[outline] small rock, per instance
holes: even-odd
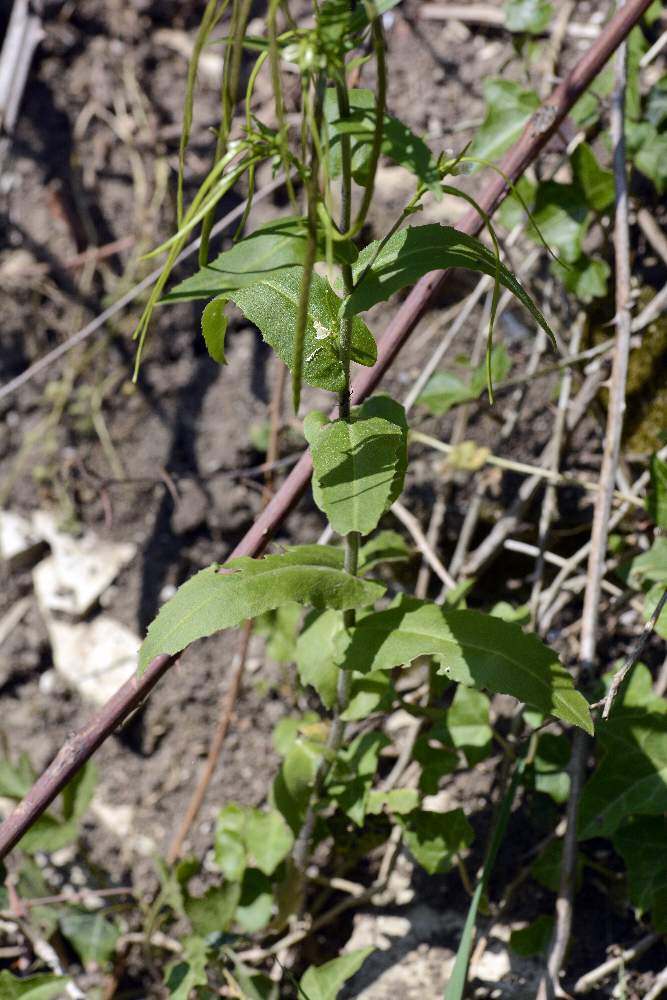
[[[112,805],[95,797],[91,804],[91,811],[106,829],[121,838],[126,838],[131,834],[134,820],[134,809],[130,804],[120,805]]]
[[[33,563],[41,556],[45,548],[43,540],[27,519],[14,512],[2,510],[0,514],[0,561],[5,562],[10,570]]]
[[[133,543],[116,543],[104,541],[90,531],[79,539],[58,530],[52,515],[41,511],[36,513],[33,521],[36,532],[48,541],[53,553],[33,570],[33,581],[38,602],[43,614],[48,618],[52,612],[64,612],[76,618],[81,618],[92,608],[123,567],[131,561],[137,551]]]
[[[80,693],[83,699],[97,705],[105,703],[116,690],[136,672],[140,639],[122,624],[107,615],[101,615],[91,622],[73,624],[53,619],[47,619],[47,627],[52,648],[54,666],[70,685]]]

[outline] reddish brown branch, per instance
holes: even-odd
[[[0,858],[7,854],[84,763],[114,730],[145,698],[178,657],[163,655],[155,659],[140,679],[132,678],[119,690],[82,731],[68,741],[17,808],[0,827]],[[591,48],[533,117],[521,137],[500,163],[501,170],[514,181],[518,179],[557,129],[575,102],[599,72],[648,7],[652,0],[629,0],[602,32]],[[447,272],[435,271],[420,279],[389,325],[379,344],[378,359],[374,367],[361,371],[352,386],[353,401],[358,404],[375,389],[421,318],[440,292]],[[229,558],[259,555],[277,528],[282,524],[308,486],[311,473],[310,456],[305,452],[279,490]],[[484,186],[478,202],[484,212],[491,214],[509,192],[502,176],[494,174]],[[456,226],[460,231],[473,235],[481,231],[482,221],[474,210],[469,210]]]

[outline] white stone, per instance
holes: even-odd
[[[137,668],[140,639],[121,623],[107,615],[100,615],[91,622],[75,624],[48,618],[47,625],[55,668],[73,688],[77,690],[86,701],[99,705],[105,703],[125,681],[132,677]]]
[[[120,805],[112,805],[97,798],[96,795],[91,804],[91,811],[105,828],[120,838],[126,838],[131,834],[134,817],[134,809],[130,804]]]
[[[48,541],[53,553],[33,570],[33,579],[37,599],[43,614],[48,618],[52,612],[63,612],[77,618],[84,616],[95,604],[113,581],[121,569],[131,561],[137,551],[133,543],[117,543],[104,541],[90,531],[79,539],[58,530],[53,516],[40,510],[34,517],[35,531]]]
[[[1,510],[0,515],[0,561],[6,563],[10,569],[14,569],[21,565],[34,561],[40,554],[43,547],[43,540],[27,519],[18,514],[11,511]]]

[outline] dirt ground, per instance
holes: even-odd
[[[223,561],[251,524],[261,506],[261,478],[242,473],[265,458],[257,442],[265,427],[274,371],[268,349],[238,315],[231,324],[227,367],[212,363],[198,334],[198,305],[159,309],[137,386],[131,383],[134,349],[129,337],[142,303],[136,301],[87,341],[0,403],[0,507],[26,515],[48,508],[70,531],[92,530],[104,539],[135,544],[137,553],[104,594],[104,611],[141,636],[172,588],[212,561]],[[140,256],[171,232],[187,55],[203,5],[165,0],[46,0],[45,38],[35,58],[14,136],[5,151],[0,184],[0,380],[4,384],[118,298],[154,265]],[[239,638],[229,632],[190,648],[133,719],[95,754],[99,775],[96,805],[85,822],[84,850],[74,861],[87,872],[152,891],[156,881],[152,854],[165,852],[200,771]],[[502,71],[521,78],[506,34],[455,22],[417,22],[415,0],[391,18],[389,30],[390,108],[437,149],[461,149],[483,116],[482,81]],[[93,711],[53,668],[52,652],[29,567],[2,574],[0,618],[26,597],[26,610],[0,647],[0,734],[12,759],[25,750],[38,771],[47,764],[69,733],[84,724]],[[231,732],[189,845],[196,854],[208,849],[216,811],[225,803],[262,804],[277,763],[270,735],[277,721],[305,701],[297,694],[291,669],[271,662],[256,635]],[[386,917],[408,915],[409,933],[400,930],[390,957],[452,955],[466,903],[456,873],[431,879],[414,872],[411,881],[417,903],[388,910]],[[633,943],[643,931],[627,911],[612,912],[592,880],[577,912],[571,970],[578,974],[603,961],[608,946]],[[533,462],[551,434],[553,379],[527,387],[516,430],[503,445],[505,456]],[[187,174],[190,194],[207,171],[218,106],[215,53],[212,49],[198,98]],[[520,604],[530,563],[522,554],[504,552],[501,574],[491,566],[475,588],[485,607],[502,598]],[[438,491],[439,466],[431,454],[415,452],[404,502],[425,527]],[[574,489],[559,494],[558,552],[566,556],[577,548],[590,523],[591,498]],[[425,320],[385,383],[400,396],[407,392],[434,346]],[[450,790],[480,830],[486,826],[493,773],[489,767],[471,782],[461,773]],[[509,308],[498,328],[520,373],[532,351],[532,334],[519,307]],[[578,472],[599,469],[600,428],[590,417],[575,434],[566,463]],[[454,549],[472,489],[471,478],[460,476],[437,549],[446,563]],[[468,436],[492,447],[516,399],[505,395],[492,413],[483,403],[471,415]],[[318,509],[305,497],[275,542],[315,541],[325,525]],[[372,223],[394,217],[408,188],[396,168],[383,166]],[[508,472],[491,479],[482,532],[515,497],[521,478]],[[626,997],[636,997],[667,960],[662,944],[633,967]],[[568,316],[543,263],[528,282],[563,322]],[[495,874],[501,885],[527,842],[518,817]],[[555,621],[550,638],[567,660],[575,651],[568,625],[579,615],[575,604]],[[531,919],[550,894],[532,886],[513,903],[512,919]],[[420,428],[448,440],[455,417],[434,418],[417,409]],[[479,309],[456,341],[454,354],[470,354],[480,326]],[[621,654],[637,622],[628,618],[607,643],[608,658]],[[444,311],[474,285],[459,275],[449,282],[439,309]],[[441,996],[437,971],[429,982],[405,984],[405,996]],[[283,452],[300,450],[300,431],[288,412]],[[125,240],[111,255],[81,265],[77,254]],[[70,880],[73,859],[66,854],[62,864],[52,863],[53,888]],[[385,960],[344,995],[360,996],[392,961]],[[252,219],[262,222],[283,209],[279,194],[257,209]],[[579,3],[576,18],[584,24],[611,5]],[[568,40],[562,64],[569,66],[590,43]],[[370,316],[373,332],[380,333],[392,310],[383,306]],[[330,958],[331,940],[313,943],[309,960]],[[665,651],[655,642],[645,658],[656,669]],[[324,403],[324,394],[309,390],[303,410]],[[430,210],[432,219],[460,209],[448,203]],[[342,941],[353,928],[352,917],[336,931]],[[590,996],[611,998],[613,983]],[[0,12],[0,34],[8,17],[7,4]],[[220,214],[238,202],[230,196]]]

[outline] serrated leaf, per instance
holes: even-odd
[[[482,124],[477,131],[468,155],[491,161],[498,159],[519,137],[528,121],[540,105],[539,97],[533,91],[525,89],[515,82],[498,78],[485,80],[483,87],[487,110]]]
[[[371,405],[353,409],[350,421],[322,422],[321,415],[309,415],[303,426],[311,448],[313,463],[313,495],[316,503],[327,516],[332,528],[341,534],[355,531],[365,535],[373,531],[382,516],[394,500],[396,492],[396,476],[402,471],[407,435],[401,426],[382,417],[372,415]],[[402,474],[398,486],[402,487]]]
[[[342,171],[341,150],[341,136],[345,134],[350,137],[352,175],[357,184],[364,186],[368,183],[372,144],[375,127],[375,93],[366,89],[353,89],[349,91],[350,117],[340,120],[336,92],[332,87],[325,93],[324,112],[330,132],[330,155],[329,159],[330,175],[337,178]],[[406,125],[392,115],[385,113],[383,123],[382,154],[411,172],[435,193],[440,193],[440,178],[436,162],[427,144]]]
[[[223,567],[227,572],[219,572],[213,567],[203,570],[187,581],[163,607],[149,628],[139,655],[139,673],[160,653],[175,654],[194,641],[291,602],[318,608],[332,607],[340,610],[372,604],[384,592],[384,587],[374,582],[362,580],[344,572],[342,565],[342,552],[327,546],[310,545],[291,548],[287,552],[257,560],[246,557],[233,560]]]
[[[505,25],[509,31],[537,35],[542,33],[549,27],[553,13],[553,5],[546,0],[506,0],[504,5]]]
[[[421,866],[430,874],[442,873],[450,869],[457,855],[472,843],[474,836],[473,830],[462,809],[457,809],[444,813],[426,810],[418,810],[397,818],[404,831],[404,839],[407,847]]]
[[[544,316],[514,276],[481,241],[458,231],[452,227],[430,224],[425,226],[409,227],[397,232],[385,243],[370,268],[343,305],[343,314],[349,316],[367,310],[378,302],[387,300],[393,293],[414,282],[423,275],[440,268],[459,267],[495,277],[497,272],[501,284],[510,291],[528,310],[553,341],[553,334]],[[360,253],[353,271],[356,281],[366,269],[377,252],[378,244],[373,242]]]
[[[15,977],[7,970],[2,970],[0,974],[0,997],[4,1000],[49,1000],[63,993],[70,979],[64,976],[46,975],[39,975],[24,977]]]
[[[269,276],[258,278],[251,286],[229,292],[229,298],[235,302],[248,320],[257,326],[266,342],[271,346],[291,371],[294,365],[294,333],[296,326],[303,268],[298,267],[284,269]],[[345,376],[339,353],[340,312],[341,302],[324,278],[314,272],[311,282],[304,342],[303,367],[303,380],[310,385],[336,392],[341,391],[345,385]],[[377,350],[373,336],[363,321],[355,317],[352,328],[351,360],[370,367],[376,362]]]
[[[524,633],[520,627],[472,610],[451,611],[425,602],[409,599],[392,608],[367,615],[354,627],[343,665],[347,668],[361,671],[384,670],[407,664],[420,655],[435,655],[443,662],[440,671],[451,680],[499,693],[509,694],[521,701],[591,732],[593,727],[587,702],[575,689],[570,674],[560,663],[557,654],[546,646],[534,635]]]
[[[404,538],[396,532],[391,530],[386,530],[377,533],[362,546],[359,551],[359,574],[363,575],[370,572],[381,564],[407,562],[410,557],[410,550]]]
[[[356,974],[367,957],[375,950],[369,947],[342,955],[318,967],[311,966],[302,977],[300,983],[300,999],[305,1000],[336,1000],[340,990],[346,981]]]
[[[598,727],[598,742],[601,752],[601,759],[583,791],[579,818],[581,839],[609,835],[615,832],[626,818],[632,814],[657,815],[667,811],[667,701],[653,696],[650,686],[650,675],[645,667],[637,664],[625,689],[619,693],[610,718]]]
[[[120,931],[117,925],[100,912],[92,912],[72,907],[62,912],[59,918],[59,924],[62,934],[66,937],[85,964],[95,963],[101,965],[107,962],[113,955]]]
[[[307,246],[307,221],[301,217],[289,217],[284,219],[274,220],[257,228],[253,233],[239,241],[197,272],[174,287],[162,301],[168,302],[204,299],[220,296],[225,300],[233,290],[254,285],[258,281],[272,277],[282,270],[303,265]],[[338,241],[334,243],[335,258],[338,262],[353,263],[357,255],[357,249],[351,241]],[[325,243],[321,233],[318,240],[318,259],[325,259]]]
[[[219,296],[208,303],[202,313],[202,334],[210,357],[221,365],[226,365],[226,360],[224,350],[226,333],[228,324],[225,314],[227,300],[224,296]]]
[[[667,464],[654,454],[651,458],[650,469],[650,488],[647,499],[647,512],[656,526],[663,529],[667,529]]]

